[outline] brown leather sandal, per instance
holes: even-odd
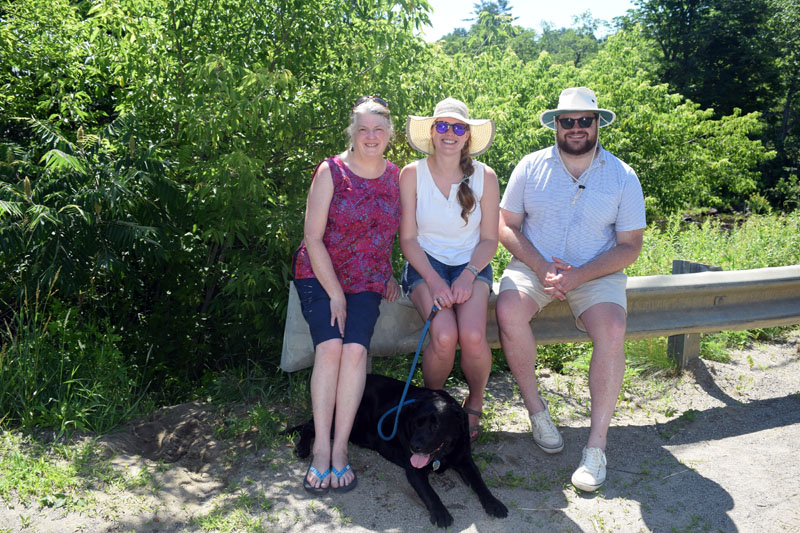
[[[473,426],[469,426],[468,430],[469,432],[469,437],[471,442],[475,442],[479,436],[481,428],[480,424]],[[466,397],[462,402],[461,406],[464,411],[469,415],[477,416],[480,419],[482,416],[482,412],[469,408],[465,407],[466,401]]]

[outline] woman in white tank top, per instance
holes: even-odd
[[[432,117],[408,117],[407,136],[410,146],[430,156],[405,166],[400,175],[401,210],[400,243],[406,262],[403,273],[403,287],[424,320],[435,304],[440,310],[430,325],[431,341],[424,351],[422,367],[425,386],[434,389],[442,389],[453,367],[457,345],[461,347],[461,366],[469,386],[469,394],[462,404],[469,416],[470,435],[473,440],[477,437],[484,393],[491,366],[491,353],[486,337],[487,307],[493,280],[490,264],[498,245],[499,185],[495,172],[489,167],[471,158],[487,151],[494,137],[494,122],[490,119],[470,119],[466,105],[458,100],[447,98],[437,104]]]

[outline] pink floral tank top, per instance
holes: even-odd
[[[344,293],[355,293],[369,291],[383,293],[386,282],[392,274],[391,257],[394,239],[399,227],[401,211],[399,196],[399,168],[388,160],[384,173],[376,179],[364,179],[354,174],[337,155],[326,160],[330,168],[334,190],[323,240]],[[304,240],[294,255],[293,268],[295,279],[315,278]]]

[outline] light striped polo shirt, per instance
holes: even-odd
[[[525,214],[521,232],[549,262],[555,256],[575,266],[582,266],[616,245],[616,232],[640,229],[646,227],[644,200],[640,183],[634,171],[626,164],[599,146],[597,157],[576,183],[567,171],[555,146],[526,155],[513,170],[499,207],[512,212]]]

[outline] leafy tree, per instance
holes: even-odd
[[[301,240],[305,198],[314,164],[343,148],[349,111],[357,96],[379,94],[388,99],[399,130],[388,157],[400,165],[418,157],[403,140],[402,125],[408,114],[427,114],[446,95],[464,99],[475,116],[494,117],[498,127],[495,144],[482,159],[495,168],[503,184],[522,155],[553,143],[553,133],[538,124],[538,113],[554,105],[563,87],[586,84],[597,91],[603,104],[619,112],[619,122],[601,132],[602,143],[638,170],[652,215],[700,205],[724,208],[746,202],[758,183],[757,166],[771,155],[757,139],[762,124],[754,113],[713,114],[675,92],[653,75],[660,53],[636,27],[609,38],[596,49],[576,53],[579,35],[588,42],[593,19],[582,18],[586,30],[553,34],[547,51],[533,30],[523,31],[504,19],[482,17],[469,31],[430,46],[414,34],[427,22],[428,2],[377,0],[263,0],[242,9],[239,0],[121,0],[93,3],[55,0],[3,3],[0,31],[0,235],[0,300],[13,307],[24,290],[56,279],[59,299],[83,315],[98,318],[85,323],[113,325],[122,338],[115,344],[132,365],[150,359],[149,371],[160,375],[161,391],[181,391],[208,368],[239,364],[248,357],[275,365],[283,328],[291,255]],[[790,77],[783,77],[789,116],[782,146],[788,162],[796,152],[796,96]],[[788,177],[774,188],[786,197],[797,183]],[[509,4],[497,2],[498,12],[491,17],[504,17]],[[787,51],[783,74],[791,72],[791,53]]]
[[[655,80],[643,66],[653,58],[649,41],[640,33],[622,32],[609,38],[603,49],[579,69],[570,63],[555,63],[548,53],[524,63],[512,51],[489,48],[477,56],[456,55],[448,63],[444,58],[435,60],[437,67],[429,70],[425,81],[433,86],[424,92],[440,96],[453,96],[463,99],[475,116],[491,116],[497,121],[497,136],[492,147],[483,158],[497,171],[503,184],[516,163],[527,153],[553,144],[553,133],[538,124],[539,113],[555,105],[561,90],[567,86],[584,85],[594,88],[603,105],[618,111],[619,121],[601,131],[601,143],[637,170],[642,182],[651,217],[699,205],[724,209],[741,206],[756,189],[759,164],[772,156],[759,141],[749,137],[759,135],[763,126],[757,113],[744,115],[739,112],[717,119],[711,110],[704,110]],[[435,100],[422,110],[429,113]]]
[[[511,17],[512,6],[510,6],[508,0],[489,1],[481,0],[473,4],[473,13],[477,16],[475,20],[479,19],[482,12],[486,12],[495,16],[502,15]]]
[[[669,90],[665,84],[652,84],[641,81],[647,77],[642,68],[642,50],[648,50],[647,40],[634,33],[622,32],[611,38],[588,68],[592,73],[590,82],[602,96],[602,104],[618,111],[619,125],[604,135],[604,143],[639,173],[651,213],[667,213],[693,206],[704,206],[725,209],[742,206],[744,199],[756,190],[759,164],[775,155],[766,150],[758,138],[763,129],[758,113],[743,114],[739,111],[717,119],[711,110],[702,110],[700,106]]]
[[[114,58],[113,51],[104,47],[106,43],[97,36],[101,30],[94,21],[84,19],[79,9],[67,0],[27,0],[23,2],[4,2],[0,43],[3,67],[0,71],[0,134],[5,139],[24,143],[29,133],[13,117],[40,117],[74,132],[78,127],[110,121],[114,110],[116,86],[111,75],[118,67],[112,63]]]
[[[767,122],[771,128],[767,137],[776,149],[777,156],[773,164],[765,169],[765,177],[763,185],[778,207],[789,210],[796,208],[800,203],[800,186],[797,178],[800,173],[800,112],[800,85],[797,74],[800,69],[800,51],[797,46],[800,41],[800,4],[793,0],[772,0],[772,16],[768,24],[768,31],[774,40],[774,51],[779,80],[773,87],[774,104],[765,114]]]
[[[17,243],[15,255],[3,255],[2,270],[13,274],[2,296],[59,269],[53,250],[70,250],[61,262],[80,256],[74,268],[87,276],[59,280],[61,294],[78,302],[90,291],[97,308],[124,324],[123,350],[133,358],[157,354],[156,367],[182,376],[175,384],[202,373],[204,368],[267,355],[273,359],[281,338],[291,254],[302,238],[302,211],[311,173],[317,161],[342,149],[347,118],[353,101],[363,94],[381,94],[390,100],[395,117],[404,117],[414,96],[419,64],[427,64],[425,44],[413,34],[427,22],[428,2],[306,0],[257,2],[245,9],[235,0],[123,0],[92,5],[30,0],[22,11],[14,2],[0,28],[0,44],[16,53],[2,55],[4,92],[3,181],[0,191],[0,227],[4,244]],[[63,39],[63,45],[16,46],[39,38],[34,30],[50,23]],[[127,128],[117,135],[102,134],[105,122],[130,116]],[[80,103],[69,107],[66,122],[52,112],[60,100]],[[117,243],[107,231],[112,226],[125,228],[130,236]],[[102,65],[95,78],[79,74],[85,63]],[[32,129],[22,130],[13,116],[33,116]],[[46,228],[62,228],[65,238],[50,243]],[[30,220],[40,211],[55,219],[32,227]],[[62,97],[39,79],[48,76],[64,89]],[[407,149],[397,144],[391,158],[402,160]],[[99,218],[92,199],[108,198],[109,208],[101,201]],[[86,91],[84,77],[103,89]],[[90,113],[99,100],[104,114]],[[56,21],[70,22],[62,32]]]
[[[770,90],[775,80],[769,36],[765,26],[771,14],[769,0],[637,0],[633,18],[643,25],[645,33],[656,42],[661,53],[659,60],[659,75],[673,89],[705,107],[713,107],[720,116],[730,114],[737,107],[747,112],[763,109],[770,96]]]
[[[500,48],[510,47],[524,61],[534,61],[543,50],[549,52],[555,62],[572,62],[579,65],[597,53],[599,42],[594,34],[603,22],[592,17],[589,11],[573,18],[573,27],[557,29],[549,23],[544,23],[541,36],[534,30],[513,25],[515,18],[510,15],[511,7],[506,3],[483,2],[475,4],[476,17],[468,20],[476,21],[468,30],[457,29],[441,39],[442,49],[451,56],[460,53],[474,56],[483,52],[489,46]]]
[[[591,12],[587,11],[573,18],[573,24],[571,28],[555,29],[551,23],[543,23],[543,30],[539,43],[542,49],[550,53],[556,63],[571,62],[576,66],[580,66],[594,56],[599,48],[599,43],[595,35],[602,21],[592,18]]]

